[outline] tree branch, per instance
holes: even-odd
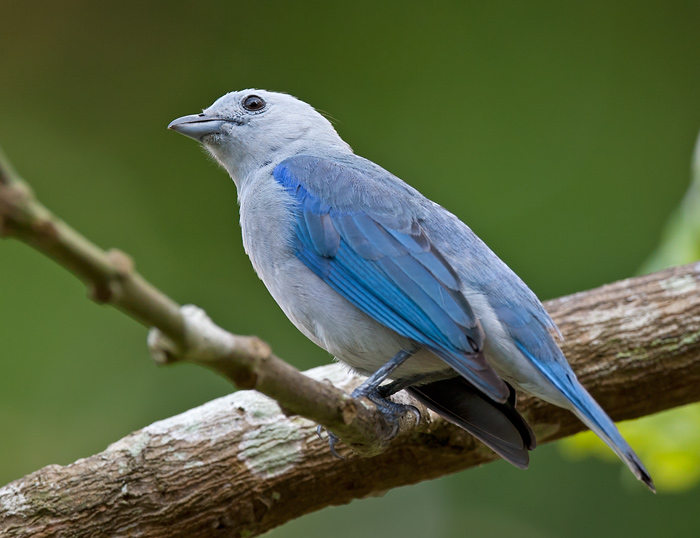
[[[22,239],[71,269],[95,291],[92,298],[113,304],[147,325],[154,324],[161,330],[150,338],[165,361],[188,360],[215,368],[243,386],[254,388],[276,399],[287,412],[283,414],[276,402],[253,391],[241,391],[128,435],[103,452],[64,467],[49,466],[0,489],[0,534],[11,537],[88,536],[254,536],[311,511],[474,466],[495,459],[495,455],[464,432],[423,409],[421,424],[402,423],[400,435],[388,446],[385,429],[373,406],[357,404],[340,390],[318,380],[329,379],[345,390],[357,382],[337,365],[317,369],[305,375],[273,356],[268,347],[255,338],[234,336],[213,325],[195,309],[184,318],[177,306],[138,276],[124,256],[103,253],[50,214],[7,166],[0,165],[0,232]],[[585,385],[615,419],[632,418],[700,400],[700,263],[620,282],[546,303],[565,337],[564,350]],[[533,425],[540,444],[580,431],[584,427],[570,413],[533,399],[523,399],[517,406]],[[344,460],[335,460],[314,433],[315,421],[326,425],[348,442],[359,443],[373,458],[360,457],[343,445]]]

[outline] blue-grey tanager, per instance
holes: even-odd
[[[168,127],[200,142],[231,176],[238,190],[243,244],[255,270],[286,315],[302,333],[343,362],[371,378],[352,394],[371,398],[391,421],[408,409],[386,398],[401,388],[445,418],[467,430],[512,464],[525,468],[535,441],[532,431],[515,408],[515,388],[572,411],[613,449],[639,479],[653,489],[651,477],[612,421],[579,382],[555,341],[557,328],[533,292],[458,218],[373,162],[354,154],[328,120],[307,104],[289,95],[260,90],[243,90],[224,95],[201,113],[176,119]]]

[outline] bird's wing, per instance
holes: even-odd
[[[505,401],[509,394],[507,386],[487,363],[482,353],[483,331],[471,307],[460,291],[459,278],[445,258],[431,243],[416,217],[399,203],[406,192],[403,185],[383,182],[368,170],[340,161],[308,156],[298,156],[287,159],[274,168],[273,177],[292,196],[295,219],[295,247],[298,258],[323,281],[361,310],[390,329],[432,351],[489,397],[497,401]]]
[[[450,214],[446,212],[440,214],[429,230],[434,243],[442,250],[455,269],[465,287],[476,291],[487,300],[500,324],[519,347],[524,347],[528,355],[535,357],[541,362],[554,368],[561,364],[568,364],[556,343],[556,338],[562,339],[557,327],[537,297],[518,276],[483,243],[466,225]]]
[[[465,265],[458,268],[466,286],[478,290],[485,296],[508,335],[522,354],[570,403],[575,414],[613,449],[639,479],[643,481],[653,490],[653,484],[648,472],[638,457],[621,435],[612,421],[580,383],[557,344],[554,335],[561,337],[556,326],[532,291],[475,236],[465,239],[469,235],[464,233],[453,235],[461,238],[456,248],[467,255],[462,257]],[[467,267],[471,260],[480,260],[479,266]],[[445,238],[438,238],[438,243],[443,245]]]

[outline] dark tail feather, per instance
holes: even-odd
[[[514,407],[515,395],[513,388],[509,386],[510,396],[506,403],[497,403],[491,400],[480,392],[461,376],[417,386],[408,387],[407,391],[419,401],[449,421],[464,429],[488,446],[503,458],[517,467],[525,469],[529,463],[528,450],[534,449],[536,445],[535,436],[529,426]]]

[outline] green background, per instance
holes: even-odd
[[[688,185],[690,156],[700,122],[700,1],[613,2],[337,2],[43,2],[2,0],[0,42],[0,144],[46,205],[103,247],[118,247],[133,256],[140,271],[179,302],[200,304],[221,325],[241,334],[258,334],[294,365],[304,369],[332,359],[301,336],[283,316],[253,272],[241,246],[234,184],[193,142],[164,129],[173,118],[198,111],[227,91],[255,86],[292,93],[335,118],[337,130],[359,153],[383,165],[465,220],[543,299],[582,290],[632,275],[657,245],[664,223]],[[50,463],[65,464],[98,451],[131,431],[231,391],[230,385],[210,372],[191,366],[156,368],[145,351],[145,330],[119,313],[86,301],[83,285],[47,259],[15,241],[0,242],[0,483],[5,483]],[[276,537],[320,535],[345,536],[567,536],[697,536],[699,492],[647,494],[619,463],[565,460],[552,445],[534,451],[530,470],[522,472],[502,462],[305,517],[271,533]]]

